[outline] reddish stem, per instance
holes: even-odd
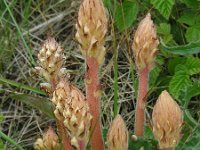
[[[84,141],[79,141],[78,144],[79,142],[79,146],[80,150],[85,150],[86,148]]]
[[[94,150],[103,150],[104,148],[103,140],[101,131],[100,112],[100,85],[98,73],[99,73],[99,65],[95,57],[86,57],[87,70],[85,79],[86,87],[86,97],[89,103],[90,107],[91,114],[93,115],[92,126],[91,130],[92,128],[91,143],[91,149]]]
[[[63,124],[64,123],[58,120],[56,120],[58,132],[59,135],[62,140],[62,146],[63,150],[72,150],[72,147],[69,139],[66,132],[65,133],[65,128]]]
[[[145,116],[145,98],[147,94],[148,90],[148,77],[149,71],[147,67],[146,68],[139,70],[139,81],[138,94],[136,107],[135,114],[135,132],[136,136],[140,136],[139,137],[143,136],[144,132]]]

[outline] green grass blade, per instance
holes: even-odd
[[[3,0],[5,5],[6,5],[7,11],[8,9],[9,14],[11,17],[17,29],[19,35],[22,40],[23,43],[25,47],[26,48],[29,55],[29,58],[32,65],[35,65],[36,64],[34,58],[33,60],[32,51],[27,44],[19,27],[10,9],[10,8],[7,3],[6,0]]]
[[[38,94],[46,95],[45,92],[44,92],[37,88],[33,88],[29,86],[16,82],[8,79],[6,79],[2,77],[0,77],[0,82],[2,82],[4,84],[8,84],[14,86],[18,88],[22,88],[26,90],[28,90],[34,92]]]
[[[49,117],[52,118],[54,118],[53,111],[54,110],[53,107],[54,107],[51,101],[46,98],[42,97],[35,96],[26,94],[14,94],[10,95],[10,97],[16,100],[18,100],[32,107],[37,109],[38,110],[39,110],[45,114]]]
[[[1,137],[5,140],[12,144],[12,145],[17,146],[15,147],[19,150],[24,150],[23,147],[22,147],[18,144],[12,139],[5,134],[1,131],[0,132],[0,137]]]

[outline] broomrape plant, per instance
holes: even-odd
[[[60,45],[56,42],[54,38],[50,37],[45,41],[38,55],[38,58],[40,67],[35,68],[39,75],[43,76],[46,79],[47,83],[42,83],[41,86],[50,96],[55,107],[54,113],[57,123],[58,133],[56,134],[51,127],[45,133],[42,138],[37,139],[34,145],[35,150],[52,149],[58,149],[58,135],[62,142],[62,149],[74,149],[85,150],[88,144],[92,150],[103,150],[104,148],[100,118],[101,118],[100,99],[101,88],[99,78],[99,70],[105,57],[106,50],[104,44],[108,21],[105,9],[101,0],[84,0],[80,7],[76,26],[77,32],[75,36],[80,45],[81,51],[85,58],[86,66],[85,80],[86,92],[86,98],[83,94],[76,86],[67,81],[65,73],[65,68],[62,68],[65,56],[64,58],[63,50]],[[135,63],[137,67],[139,82],[139,86],[135,117],[135,135],[139,137],[143,136],[145,123],[145,103],[148,90],[148,76],[151,69],[153,68],[159,42],[156,34],[156,30],[150,15],[149,12],[144,19],[140,22],[135,34],[132,46]],[[180,135],[183,116],[178,104],[171,98],[167,91],[163,91],[160,96],[153,110],[153,132],[159,143],[159,147],[162,149],[173,149],[180,139]],[[117,115],[111,125],[107,135],[107,148],[110,150],[124,150],[128,149],[128,139],[129,135],[125,123],[120,115]],[[175,120],[172,118],[178,118]]]
[[[46,82],[40,84],[42,90],[45,91],[50,100],[56,125],[55,131],[50,125],[41,137],[37,138],[33,146],[35,150],[84,150],[88,149],[95,150],[102,150],[106,149],[111,150],[146,149],[145,141],[140,140],[145,137],[147,132],[146,129],[148,125],[157,143],[154,149],[167,150],[174,150],[181,139],[181,131],[183,126],[184,114],[186,114],[192,124],[199,125],[195,121],[191,121],[190,116],[187,111],[181,108],[173,98],[183,98],[184,100],[193,97],[186,93],[183,97],[180,93],[185,91],[181,90],[171,96],[166,89],[159,89],[161,93],[152,109],[152,117],[149,117],[149,124],[147,124],[145,110],[148,97],[150,76],[151,71],[155,69],[156,65],[156,58],[159,53],[158,48],[159,44],[162,43],[157,34],[157,31],[150,13],[147,13],[143,19],[139,23],[132,40],[132,46],[128,46],[132,50],[130,55],[136,67],[136,72],[138,76],[138,86],[135,110],[134,132],[127,128],[125,120],[120,114],[115,115],[106,134],[107,137],[103,137],[104,130],[101,121],[102,114],[101,109],[101,97],[102,89],[100,79],[101,69],[104,62],[107,49],[105,48],[106,34],[109,33],[109,13],[105,8],[102,0],[82,0],[78,13],[77,20],[75,25],[76,31],[75,37],[78,43],[79,48],[84,58],[85,64],[85,90],[79,89],[76,84],[69,81],[67,71],[64,67],[65,61],[64,49],[59,44],[54,37],[48,36],[41,46],[38,56],[38,66],[34,68],[34,73],[43,78]],[[170,80],[174,81],[176,76],[186,77],[188,82],[190,76],[194,75],[199,70],[191,69],[185,74],[186,70],[195,63],[187,64],[191,58],[188,58],[184,66],[178,65],[178,73]],[[169,91],[174,90],[173,81],[170,85]],[[188,102],[184,104],[187,109]],[[198,62],[194,58],[192,62]],[[164,47],[170,51],[165,44]],[[168,15],[163,14],[165,18]],[[196,94],[195,91],[190,92]]]

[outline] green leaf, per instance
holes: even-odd
[[[170,35],[171,28],[170,24],[165,23],[162,23],[157,27],[157,31],[160,35],[161,33],[162,38],[165,43],[167,43],[171,41],[173,38],[171,33]]]
[[[116,11],[115,20],[115,22],[119,30],[122,31],[125,29],[130,27],[136,19],[138,11],[138,5],[136,0],[125,0],[122,4],[118,4]]]
[[[185,65],[187,68],[187,72],[189,75],[193,75],[199,73],[200,73],[200,59],[198,58],[192,57],[188,57],[185,63]]]
[[[151,0],[152,5],[159,11],[162,16],[163,16],[167,19],[168,19],[171,13],[172,8],[174,4],[174,0]]]
[[[200,95],[200,83],[194,83],[193,85],[188,87],[186,91],[183,100],[184,98],[184,108],[187,109],[190,99],[195,96]]]
[[[192,42],[186,45],[176,46],[172,46],[170,47],[165,45],[161,39],[161,48],[166,51],[173,54],[185,55],[189,55],[193,54],[200,53],[200,41]]]
[[[186,24],[191,26],[194,25],[196,20],[197,14],[195,11],[184,11],[184,14],[182,15],[181,16],[178,20],[178,22]]]
[[[24,103],[41,111],[49,117],[52,118],[54,118],[53,112],[54,108],[53,110],[53,105],[51,101],[45,98],[40,97],[26,94],[12,94],[10,97],[16,100],[18,100]]]
[[[195,128],[194,129],[188,138],[185,142],[179,142],[181,143],[177,146],[176,150],[199,150],[200,146],[200,139],[199,141],[200,137],[200,126],[198,126]]]
[[[178,65],[176,68],[176,72],[174,76],[172,78],[169,84],[169,92],[171,93],[174,98],[178,99],[180,95],[180,92],[185,90],[186,88],[192,84],[191,79],[190,81],[189,75],[188,75],[186,70],[188,69],[183,65]]]
[[[157,32],[164,35],[170,34],[171,28],[170,24],[165,23],[161,23],[157,28]]]
[[[200,2],[199,4],[198,0],[182,0],[184,4],[185,3],[189,8],[196,9],[198,9],[198,6],[200,6]]]
[[[149,85],[150,89],[153,88],[159,75],[161,71],[162,70],[158,67],[156,67],[152,70],[151,71],[149,75]]]
[[[144,150],[153,150],[157,149],[157,141],[153,140],[155,139],[146,138],[142,138],[140,137],[136,140],[138,141],[133,141],[129,140],[129,146],[128,150],[139,150],[143,149]]]
[[[197,41],[200,39],[200,24],[196,24],[192,26],[187,29],[186,34],[187,35],[185,35],[188,42],[192,42]]]
[[[21,83],[16,82],[12,80],[6,79],[2,77],[0,77],[0,83],[7,84],[9,84],[18,88],[23,88],[23,89],[31,91],[39,94],[46,95],[45,92],[44,92],[39,89],[30,87],[30,86],[25,85]]]
[[[171,75],[174,75],[175,74],[175,70],[176,66],[180,64],[184,64],[185,62],[185,58],[183,57],[177,57],[170,59],[168,63],[168,70]]]

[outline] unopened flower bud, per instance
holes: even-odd
[[[59,142],[58,137],[57,135],[51,127],[49,127],[49,129],[44,133],[43,138],[43,142],[46,149],[47,150],[59,150]]]
[[[51,127],[49,127],[47,131],[44,133],[42,138],[38,138],[34,144],[34,149],[37,150],[59,150],[59,144],[58,137],[57,135]]]
[[[128,147],[128,131],[126,127],[125,123],[123,119],[120,115],[117,115],[113,121],[108,132],[107,139],[107,144],[108,150],[126,150]]]
[[[76,36],[76,38],[80,44],[81,49],[83,54],[87,55],[89,57],[95,57],[100,65],[103,62],[105,55],[104,40],[105,35],[107,31],[107,19],[105,10],[103,5],[102,0],[84,0],[80,7],[78,15],[78,20],[76,26],[77,31]]]
[[[179,106],[172,98],[167,91],[163,91],[160,95],[153,109],[152,117],[153,123],[153,132],[156,139],[158,140],[160,148],[162,149],[167,148],[174,148],[177,143],[179,142],[180,138],[181,127],[183,123],[183,114]]]
[[[38,138],[34,144],[34,150],[45,150],[44,143],[43,144],[43,139],[42,138]]]
[[[159,42],[159,41],[157,38],[156,30],[152,20],[151,19],[151,15],[149,14],[147,14],[145,18],[141,21],[135,33],[134,40],[132,46],[133,51],[135,59],[135,62],[138,69],[143,69],[147,67],[149,70],[153,67],[156,55],[157,49]]]

